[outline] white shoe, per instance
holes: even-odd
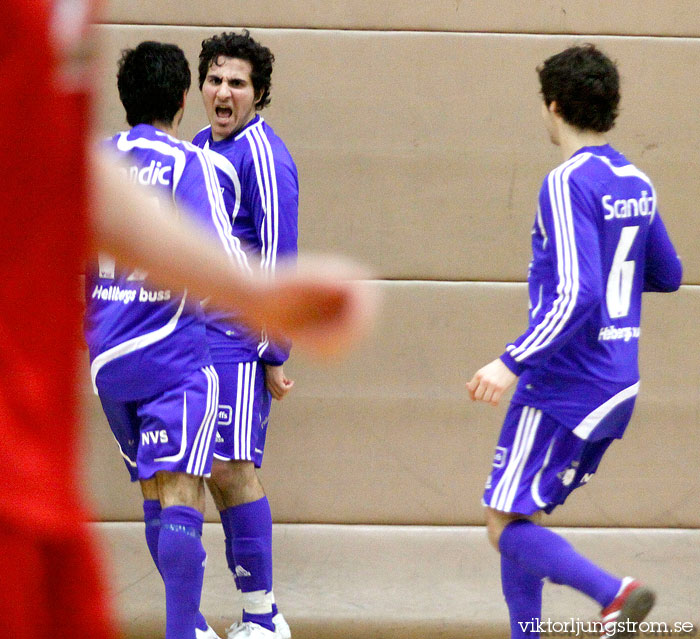
[[[220,638],[211,626],[207,625],[207,630],[201,630],[195,627],[196,639],[220,639]]]
[[[279,639],[291,639],[291,631],[289,626],[281,612],[279,612],[272,618],[272,622],[274,623]]]
[[[271,631],[256,623],[250,622],[236,622],[227,629],[227,639],[280,639],[278,633]]]

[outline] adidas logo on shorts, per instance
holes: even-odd
[[[251,575],[252,574],[240,565],[236,565],[235,569],[235,573],[237,577],[250,577]]]

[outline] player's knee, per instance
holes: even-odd
[[[190,475],[185,473],[163,472],[159,472],[156,476],[158,483],[158,492],[162,507],[165,508],[178,505],[190,507],[199,510],[201,509],[201,503],[203,487],[203,481],[201,477]]]
[[[219,491],[225,495],[230,494],[234,495],[251,488],[256,487],[259,482],[252,462],[240,461],[232,461],[214,460],[212,467],[210,484],[214,484]]]
[[[499,542],[503,527],[502,522],[490,508],[486,508],[485,512],[486,514],[486,525],[487,537],[491,545],[499,552]]]

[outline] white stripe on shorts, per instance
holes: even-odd
[[[250,380],[249,401],[247,415],[246,442],[246,459],[252,460],[251,450],[252,428],[254,409],[255,389],[255,385],[257,369],[257,361],[252,362]]]
[[[515,498],[518,486],[524,467],[531,452],[535,437],[542,415],[542,411],[525,405],[522,410],[508,464],[492,496],[489,506],[499,511],[510,512]]]
[[[549,446],[542,466],[533,480],[531,487],[531,496],[539,508],[543,509],[549,504],[543,500],[539,492],[539,487],[542,475],[549,463],[555,440],[553,439]]]
[[[124,453],[122,448],[121,445],[116,437],[112,434],[117,445],[121,456],[129,465],[129,466],[133,468],[137,468],[137,462],[132,460]]]
[[[218,412],[219,378],[213,366],[208,366],[201,369],[207,379],[207,397],[205,414],[198,428],[194,443],[189,458],[186,473],[199,476],[204,474],[208,453],[213,441],[212,434],[216,427]]]
[[[234,428],[234,459],[252,461],[251,450],[251,435],[254,410],[255,386],[257,367],[257,361],[238,364],[238,376]]]

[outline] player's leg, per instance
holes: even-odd
[[[513,517],[513,514],[487,509],[486,514],[490,540],[496,540],[496,547],[503,557],[538,579],[548,578],[551,582],[570,586],[588,595],[600,603],[602,608],[611,603],[621,586],[622,580],[608,573],[577,552],[568,541],[551,530],[539,525],[527,518]]]
[[[140,472],[138,460],[140,447],[146,452],[157,454],[154,450],[155,442],[163,437],[161,433],[164,429],[159,419],[151,420],[151,428],[141,429],[144,411],[139,402],[120,402],[101,397],[102,406],[124,462],[132,481],[140,481],[144,501],[143,505],[146,543],[157,569],[162,576],[158,558],[158,545],[161,529],[161,505],[156,477],[139,480]],[[214,639],[216,635],[198,610],[196,617],[197,639]],[[141,464],[141,474],[146,472],[143,458]],[[151,406],[150,402],[145,402],[145,406]],[[156,473],[155,468],[150,473]]]
[[[164,580],[166,596],[166,639],[196,639],[202,637],[201,629],[196,629],[200,601],[206,555],[201,540],[203,524],[203,476],[211,471],[218,395],[218,379],[212,367],[206,367],[191,376],[176,387],[168,390],[156,397],[140,403],[138,413],[141,425],[141,434],[138,455],[138,472],[141,480],[155,480],[161,509],[159,516],[160,527],[157,540],[157,565]],[[146,481],[144,497],[153,497],[152,482]],[[151,517],[158,509],[154,508],[146,507]]]
[[[242,623],[233,625],[229,630],[229,638],[250,631],[261,637],[266,637],[277,631],[283,639],[290,637],[288,626],[278,611],[274,602],[272,561],[272,520],[269,502],[255,470],[262,462],[270,405],[270,395],[265,387],[263,366],[258,362],[243,362],[227,365],[217,364],[221,385],[217,444],[209,486],[220,514],[225,533],[226,557],[237,587],[242,593],[243,604]]]
[[[549,511],[564,501],[571,491],[589,480],[610,442],[587,443],[538,410],[530,407],[511,406],[502,431],[493,471],[484,494],[489,539],[507,561],[504,570],[507,582],[509,573],[523,571],[538,580],[547,578],[554,583],[567,585],[587,594],[605,608],[611,605],[626,587],[622,579],[608,573],[577,552],[567,540],[533,521],[531,516],[541,510]],[[507,588],[504,581],[504,593],[514,601],[508,605],[518,616],[526,614],[518,602],[527,598],[517,595],[523,588]],[[522,582],[522,576],[516,576],[512,580]],[[532,635],[518,633],[515,637]],[[534,581],[529,593],[534,591]]]
[[[156,567],[161,575],[158,558],[158,544],[161,528],[161,506],[157,478],[140,481],[144,501],[143,506],[146,542],[150,553]],[[217,636],[211,629],[202,613],[198,610],[195,623],[197,639],[213,639]],[[202,504],[200,511],[204,510]]]
[[[540,636],[537,627],[532,624],[541,618],[543,579],[533,574],[519,564],[513,561],[501,553],[501,580],[502,590],[509,612],[512,639],[525,639],[536,638]],[[498,540],[503,529],[510,523],[519,519],[529,520],[534,522],[541,519],[541,512],[535,513],[529,517],[515,513],[504,513],[486,508],[487,534],[491,543],[498,551]]]
[[[195,639],[206,556],[201,540],[204,516],[197,508],[203,483],[201,478],[183,473],[174,473],[162,471],[157,474],[159,494],[161,498],[160,531],[158,541],[158,563],[165,586],[166,604],[166,639]]]

